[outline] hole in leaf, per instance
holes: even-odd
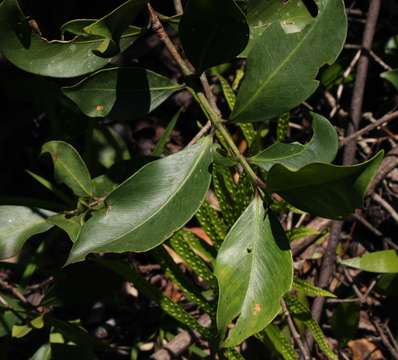
[[[246,250],[248,254],[249,252],[249,255],[252,251],[252,249],[251,248],[247,248]]]

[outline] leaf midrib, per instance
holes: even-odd
[[[110,242],[108,244],[114,243],[130,233],[145,225],[149,221],[166,207],[169,203],[171,198],[173,198],[182,188],[187,182],[190,178],[193,172],[195,171],[198,164],[206,153],[211,142],[205,147],[202,152],[198,158],[194,163],[187,175],[180,185],[177,188],[158,209],[150,216],[144,220],[139,224],[137,224],[134,228],[130,229],[122,234],[115,238]],[[136,176],[147,167],[145,166],[134,175]],[[113,191],[115,191],[119,188],[117,188]],[[122,183],[119,187],[124,184]],[[107,196],[109,197],[112,193]],[[146,165],[149,166],[150,164]],[[105,201],[106,203],[106,198]]]
[[[257,99],[258,95],[268,84],[280,71],[301,48],[302,45],[309,35],[313,33],[313,31],[316,27],[319,22],[319,18],[321,18],[324,16],[324,12],[326,12],[326,6],[323,13],[318,15],[311,27],[305,34],[291,53],[281,63],[270,75],[266,81],[259,87],[257,89],[251,98],[247,101],[245,105],[240,108],[240,111],[236,112],[234,119],[240,114]],[[327,5],[329,5],[329,1]]]

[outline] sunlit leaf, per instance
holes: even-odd
[[[297,143],[283,144],[285,143],[275,143],[249,160],[253,163],[267,171],[275,164],[281,164],[292,170],[296,170],[308,164],[315,162],[324,162],[329,163],[333,161],[337,153],[338,147],[338,139],[336,131],[327,119],[317,114],[313,113],[313,129],[314,133],[311,141],[304,145]]]
[[[225,331],[227,325],[238,316],[236,324],[230,332],[224,346],[228,347],[237,345],[250,336],[262,330],[273,320],[280,310],[280,301],[282,297],[292,287],[293,273],[292,257],[288,241],[281,226],[275,216],[271,212],[266,216],[261,199],[256,197],[232,227],[221,246],[216,260],[215,273],[219,283],[219,300],[217,312],[217,326],[220,332]]]
[[[376,156],[366,162],[352,166],[340,166],[323,163],[313,163],[305,166],[297,171],[293,171],[279,164],[274,165],[268,173],[268,185],[270,190],[279,194],[288,202],[298,209],[326,218],[337,219],[341,219],[354,212],[355,209],[362,207],[363,200],[368,186],[374,175],[375,175],[383,157],[383,152],[379,152]]]
[[[146,251],[160,244],[169,237],[189,220],[200,206],[208,189],[210,181],[210,174],[208,168],[211,162],[211,138],[205,138],[201,142],[178,153],[150,163],[145,166],[108,195],[104,201],[105,209],[96,212],[84,225],[78,239],[75,243],[69,256],[68,263],[80,261],[88,254],[92,252],[119,252],[132,251],[139,252]]]

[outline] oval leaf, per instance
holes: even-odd
[[[232,120],[240,122],[248,122],[265,121],[281,115],[292,108],[298,105],[312,94],[319,84],[315,79],[321,66],[333,63],[342,49],[346,37],[347,23],[343,0],[317,0],[319,12],[316,18],[300,32],[288,33],[279,22],[275,22],[268,26],[255,41],[249,55],[246,75],[237,96],[236,105],[231,116]]]
[[[44,144],[42,148],[42,153],[50,153],[54,164],[55,177],[58,182],[66,184],[77,196],[90,197],[93,195],[93,187],[90,175],[86,165],[76,150],[68,143],[61,141],[51,141]]]
[[[92,24],[85,27],[84,31],[89,34],[100,37],[104,39],[99,46],[94,52],[97,55],[104,57],[109,57],[117,55],[120,51],[119,42],[124,31],[128,28],[129,24],[133,21],[149,0],[129,0],[121,5],[105,16]]]
[[[306,166],[297,171],[290,170],[282,165],[277,164],[272,167],[268,174],[268,182],[269,190],[278,193],[287,201],[297,208],[322,217],[334,219],[341,219],[354,212],[355,209],[361,207],[365,193],[370,182],[377,171],[383,157],[382,151],[371,159],[364,163],[352,166],[342,166],[320,163],[313,163]]]
[[[12,63],[16,66],[28,72],[40,75],[58,78],[65,78],[74,77],[86,74],[102,68],[112,60],[106,59],[94,55],[93,51],[98,48],[103,41],[103,38],[85,36],[76,38],[70,41],[48,41],[31,30],[26,19],[19,6],[17,0],[4,0],[0,5],[0,49],[3,55]],[[132,44],[138,37],[141,33],[141,29],[135,28],[129,28],[121,37],[120,47],[124,50]]]
[[[249,28],[245,16],[233,0],[189,0],[179,25],[179,32],[181,41],[186,55],[195,67],[198,73],[202,73],[207,68],[227,62],[231,60],[244,50],[249,38]]]
[[[277,143],[269,147],[260,153],[251,158],[250,161],[260,167],[267,171],[275,164],[281,164],[292,170],[296,170],[308,164],[315,162],[324,162],[329,163],[333,161],[338,151],[338,137],[336,131],[327,119],[317,114],[313,113],[313,136],[310,142],[305,145],[294,143],[289,144]]]
[[[230,332],[225,344],[227,347],[238,345],[247,338],[265,328],[280,311],[280,301],[283,295],[291,289],[293,278],[293,266],[292,257],[288,241],[282,228],[275,216],[271,213],[266,217],[261,199],[256,198],[248,207],[233,226],[227,235],[219,251],[215,267],[215,274],[219,283],[220,294],[217,312],[217,324],[219,331],[224,331],[226,327],[235,317],[239,316],[236,325]]]
[[[105,200],[106,208],[95,213],[83,227],[78,238],[71,251],[68,262],[71,263],[83,260],[86,255],[92,252],[124,252],[128,251],[143,252],[155,247],[160,244],[169,237],[189,220],[197,210],[204,198],[210,184],[210,175],[208,168],[211,162],[211,139],[206,137],[203,141],[178,153],[150,163],[145,166],[113,191]]]
[[[395,250],[386,250],[366,254],[361,257],[356,257],[351,259],[341,260],[340,263],[344,265],[359,269],[365,271],[379,273],[398,273],[398,256]]]
[[[108,115],[116,120],[122,121],[140,117],[146,115],[157,107],[182,86],[169,79],[154,72],[141,68],[114,68],[102,70],[97,72],[73,86],[63,88],[64,94],[79,106],[83,113],[90,117],[104,117]]]
[[[20,206],[0,206],[0,259],[7,258],[17,255],[21,249],[23,245],[31,236],[47,231],[53,226],[47,222],[47,218],[55,213],[45,210]]]

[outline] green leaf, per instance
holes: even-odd
[[[354,212],[355,209],[361,207],[368,185],[377,171],[383,157],[382,151],[371,159],[363,163],[352,166],[340,166],[322,163],[313,163],[305,166],[299,170],[295,171],[290,170],[279,164],[274,165],[268,173],[268,182],[269,190],[277,193],[296,208],[322,217],[334,219],[341,219]]]
[[[104,57],[109,57],[117,55],[120,51],[119,41],[124,32],[143,8],[148,1],[149,0],[129,0],[124,3],[102,18],[92,24],[85,27],[84,31],[89,34],[103,38],[103,40],[96,50],[94,50],[94,54]]]
[[[249,159],[252,163],[267,171],[275,164],[281,164],[291,170],[297,170],[306,165],[315,162],[324,162],[329,163],[333,161],[338,151],[338,137],[334,128],[328,120],[318,114],[312,113],[313,121],[313,136],[310,142],[304,145],[297,143],[286,144],[280,143],[276,143]]]
[[[48,218],[48,223],[52,224],[57,226],[63,230],[67,233],[72,242],[76,241],[83,225],[84,221],[84,214],[78,216],[68,217],[63,214],[58,214]]]
[[[398,69],[394,69],[394,70],[387,71],[380,74],[381,77],[387,80],[398,90]]]
[[[293,317],[304,323],[313,336],[319,347],[322,352],[327,355],[329,359],[334,360],[338,359],[331,349],[323,332],[321,328],[317,322],[312,318],[311,311],[298,299],[288,294],[284,297],[289,310]]]
[[[321,66],[333,63],[342,49],[346,37],[347,27],[344,4],[343,0],[317,0],[319,11],[317,17],[301,31],[290,33],[278,22],[271,23],[256,39],[248,57],[246,75],[239,90],[234,110],[230,117],[232,121],[247,122],[267,121],[284,113],[298,105],[312,94],[318,88],[318,83],[315,79]],[[262,7],[266,2],[261,3],[257,1]]]
[[[297,360],[298,357],[291,342],[277,326],[270,323],[262,332],[255,335],[259,340],[267,344],[267,340],[269,340],[275,348],[276,351],[281,355],[284,360]]]
[[[26,325],[14,325],[12,328],[12,337],[15,338],[22,338],[28,334],[32,331],[32,328],[30,326]]]
[[[220,294],[217,312],[217,324],[219,331],[224,331],[227,325],[239,315],[236,325],[230,332],[224,345],[228,347],[237,345],[250,336],[262,330],[273,320],[280,310],[280,301],[282,297],[292,287],[293,273],[293,263],[288,241],[281,226],[275,217],[271,212],[266,216],[261,199],[256,197],[235,223],[227,235],[219,251],[215,267],[215,274],[219,283]]]
[[[305,295],[313,297],[318,297],[320,296],[325,297],[336,298],[336,296],[332,293],[328,291],[318,287],[307,281],[296,278],[295,278],[293,283],[293,287],[294,289],[302,291]]]
[[[280,25],[286,34],[294,33],[302,31],[306,26],[312,23],[314,19],[308,11],[302,0],[291,0],[287,1],[275,0],[248,0],[247,18],[250,28],[250,40],[248,45],[241,56],[247,56],[258,38],[271,24],[276,23]]]
[[[364,271],[380,273],[398,273],[398,256],[395,250],[385,250],[366,254],[361,257],[357,257],[340,261],[341,264],[362,270]]]
[[[91,197],[93,194],[93,187],[90,175],[86,165],[76,150],[68,143],[61,141],[50,141],[43,145],[41,154],[48,153],[51,155],[54,165],[54,169],[55,177],[58,182],[66,184],[77,196],[86,197]]]
[[[74,19],[65,23],[61,26],[60,31],[63,37],[65,33],[69,33],[73,35],[83,36],[87,36],[88,38],[89,34],[83,29],[86,27],[92,24],[98,20],[94,19]]]
[[[70,41],[48,41],[37,34],[30,29],[27,21],[16,0],[4,0],[0,5],[0,51],[11,63],[25,71],[44,76],[48,76],[58,78],[66,78],[80,76],[97,70],[103,67],[111,61],[111,59],[105,59],[94,55],[93,51],[103,42],[102,38],[90,36],[77,37]],[[130,27],[122,36],[120,46],[123,51],[132,44],[138,37],[142,33],[141,29]]]
[[[31,360],[51,360],[51,346],[48,342],[47,344],[42,345],[33,355],[30,359]]]
[[[17,255],[26,241],[32,236],[47,231],[53,226],[47,222],[47,218],[55,213],[47,210],[17,206],[5,206],[0,206],[0,259],[7,258]]]
[[[98,71],[75,85],[70,87],[65,87],[62,89],[65,95],[78,105],[82,112],[89,117],[104,117],[108,115],[118,121],[128,120],[146,115],[157,107],[182,86],[163,76],[148,70],[141,68],[122,68],[118,67]]]
[[[164,151],[166,145],[169,140],[172,133],[174,129],[182,111],[181,108],[173,117],[170,122],[167,126],[156,145],[154,150],[153,151],[152,155],[155,156],[161,156]]]
[[[249,38],[249,28],[244,15],[233,0],[190,0],[187,4],[179,25],[179,35],[186,55],[195,67],[198,73],[201,73],[208,68],[217,65],[228,62],[238,55],[245,47]]]
[[[78,239],[72,248],[67,264],[83,260],[86,255],[92,252],[123,252],[128,251],[143,252],[155,247],[160,244],[169,237],[189,220],[197,210],[204,198],[210,184],[210,174],[208,168],[211,162],[211,138],[207,137],[197,144],[171,156],[149,163],[109,194],[104,201],[106,207],[102,210],[98,211],[85,223]]]

